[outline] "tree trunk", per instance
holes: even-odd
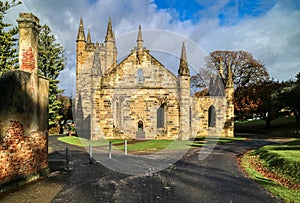
[[[266,124],[265,128],[269,129],[270,127],[271,129],[271,119],[267,118],[265,120]]]
[[[63,134],[64,132],[63,126],[60,122],[59,126],[60,128],[59,134]]]
[[[300,120],[299,116],[300,118],[298,110],[296,109],[293,111],[295,116],[296,124],[299,125],[300,121]]]
[[[295,114],[296,124],[299,125],[300,121],[299,114]]]

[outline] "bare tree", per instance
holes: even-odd
[[[254,59],[251,53],[243,51],[226,51],[228,50],[223,51],[217,50],[218,51],[211,52],[209,56],[208,56],[206,60],[208,64],[208,66],[216,68],[219,71],[221,66],[223,69],[223,74],[221,77],[226,85],[227,77],[227,72],[229,65],[232,69],[233,73],[233,81],[236,87],[243,87],[248,86],[254,84],[258,84],[269,80],[269,76],[263,63]]]

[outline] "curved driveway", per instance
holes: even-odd
[[[193,150],[193,153],[183,158],[175,164],[164,170],[155,174],[140,176],[133,176],[121,174],[107,169],[98,163],[89,164],[88,155],[82,148],[76,147],[70,147],[70,158],[73,163],[73,170],[69,173],[62,173],[58,175],[54,172],[50,177],[13,193],[0,197],[0,202],[109,202],[115,202],[119,203],[128,202],[212,202],[238,202],[247,203],[260,202],[264,203],[269,202],[281,202],[245,176],[239,168],[236,160],[237,156],[250,149],[272,143],[267,141],[259,139],[248,139],[250,140],[236,142],[217,146],[207,158],[201,161],[198,159],[199,151]],[[61,153],[50,155],[50,164],[52,159],[57,159],[64,151],[65,145],[56,141],[55,137],[51,137],[49,142],[53,149]]]

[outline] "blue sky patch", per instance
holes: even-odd
[[[88,0],[90,4],[94,4],[99,0]]]
[[[201,10],[205,8],[194,0],[185,1],[179,0],[156,0],[154,1],[158,8],[159,9],[175,9],[179,15],[179,19],[182,21],[189,20],[193,20],[191,21],[197,20],[197,16],[195,14]]]
[[[207,18],[207,12],[201,12],[204,11],[211,11],[209,18],[212,17],[219,18],[221,25],[230,25],[238,23],[241,20],[246,18],[257,17],[265,14],[280,0],[229,0],[225,5],[221,6],[220,5],[224,4],[222,0],[191,0],[187,1],[177,0],[154,0],[155,4],[157,5],[158,9],[174,9],[177,11],[179,20],[183,21],[186,20],[190,20],[193,22],[198,21],[204,18]]]

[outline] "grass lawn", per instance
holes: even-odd
[[[77,137],[75,136],[62,136],[64,137],[59,137],[58,140],[65,143],[72,145],[79,146],[88,146],[90,143],[93,146],[103,146],[108,145],[108,141],[107,140],[103,140],[91,141],[84,138]],[[122,143],[125,141],[123,140],[118,139],[114,140],[110,140],[112,141],[112,144],[117,144]]]
[[[235,141],[240,140],[244,140],[245,138],[236,137],[232,138],[228,138],[206,137],[198,137],[193,140],[195,141],[185,140],[128,140],[128,151],[144,151],[142,152],[148,151],[148,152],[161,150],[166,148],[172,150],[176,150],[192,148],[199,147],[203,146],[205,142],[217,142],[217,144],[221,144]],[[124,150],[124,140],[119,139],[115,140],[103,140],[91,141],[83,138],[71,136],[58,137],[59,141],[73,145],[80,146],[87,146],[90,144],[94,146],[108,146],[108,141],[112,141],[113,146],[114,146],[120,150]]]
[[[253,179],[272,193],[281,198],[286,202],[300,202],[300,139],[287,143],[283,145],[273,145],[265,146],[259,149],[250,151],[243,156],[241,160],[241,163],[247,173],[248,173],[249,177]]]
[[[276,119],[271,122],[271,128],[267,129],[265,127],[265,121],[263,120],[256,120],[239,122],[235,122],[235,132],[238,133],[249,133],[262,134],[270,136],[283,137],[294,137],[293,132],[296,131],[300,131],[300,126],[296,124],[295,118],[292,116],[288,117],[281,117]]]

